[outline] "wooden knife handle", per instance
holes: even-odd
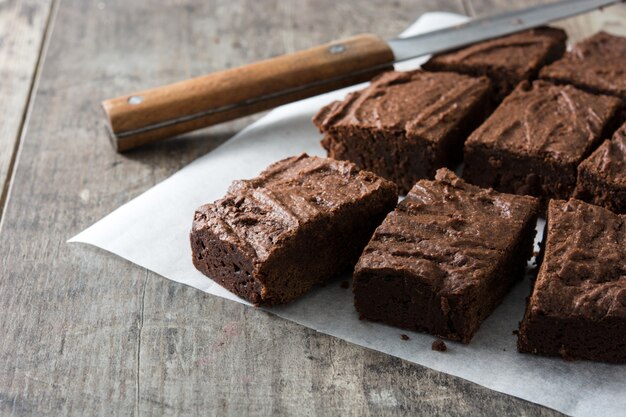
[[[102,103],[109,120],[113,144],[118,151],[123,151],[183,133],[248,115],[290,102],[369,80],[376,75],[391,68],[394,57],[387,43],[375,35],[363,34],[344,40],[333,42],[306,50],[218,72],[165,86],[107,100]]]

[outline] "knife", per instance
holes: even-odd
[[[474,43],[517,32],[621,2],[623,0],[563,0],[557,2],[475,19],[463,24],[415,36],[386,41],[373,34],[363,34],[294,53],[131,94],[107,100],[102,103],[108,119],[108,126],[113,145],[120,152],[163,139],[265,110],[284,104],[369,80],[381,72],[392,69],[391,64],[420,56],[448,51]]]

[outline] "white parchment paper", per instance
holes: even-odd
[[[432,351],[430,346],[435,337],[359,320],[354,308],[351,290],[340,288],[341,279],[313,291],[301,299],[284,307],[269,309],[272,313],[324,333],[419,364],[469,380],[494,390],[516,396],[576,416],[626,416],[626,366],[587,362],[568,362],[558,359],[519,354],[516,350],[516,336],[512,334],[522,317],[531,285],[527,280],[516,286],[492,315],[483,324],[469,346],[447,341],[448,351],[444,353]],[[248,304],[204,276],[192,266],[188,236],[194,211],[199,205],[221,198],[233,180],[254,177],[268,165],[282,158],[306,152],[312,155],[326,155],[319,144],[320,136],[310,120],[319,108],[333,100],[343,98],[348,91],[362,87],[358,86],[305,100],[278,108],[244,130],[219,148],[192,163],[166,180],[120,208],[70,240],[94,245],[116,254],[167,278],[240,303]],[[466,17],[445,13],[429,13],[422,16],[404,35],[428,31],[464,21]],[[398,69],[416,68],[423,61],[415,60],[398,65]],[[410,341],[400,340],[401,332],[410,335]]]

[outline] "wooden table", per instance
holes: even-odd
[[[0,267],[0,415],[394,415],[417,414],[460,415],[558,415],[550,410],[428,369],[330,337],[259,311],[176,284],[103,251],[80,245],[67,245],[65,240],[212,149],[252,121],[252,117],[123,155],[116,154],[109,145],[99,101],[105,98],[312,46],[326,41],[369,30],[390,38],[425,11],[439,10],[478,15],[532,2],[496,0],[376,0],[361,4],[335,1],[171,0],[157,2],[146,0],[0,0],[0,180],[1,184]],[[623,34],[624,9],[620,7],[565,22],[573,39],[605,27]]]

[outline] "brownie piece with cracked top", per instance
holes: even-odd
[[[309,291],[314,285],[353,268],[359,256],[375,229],[397,202],[396,185],[369,172],[358,170],[353,163],[303,155],[297,157],[287,158],[272,165],[254,179],[233,182],[224,198],[201,207],[196,211],[190,236],[193,262],[196,268],[235,294],[256,305],[270,305],[287,303]]]
[[[540,77],[557,83],[570,84],[590,92],[598,94],[612,95],[626,100],[626,38],[601,31],[588,38],[577,43],[565,54],[563,58],[543,68],[540,72]]]
[[[563,30],[549,27],[540,27],[526,31],[478,43],[453,51],[434,56],[428,62],[423,65],[424,69],[435,71],[452,71],[475,76],[485,75],[493,81],[495,92],[495,100],[500,101],[514,89],[519,82],[536,78],[542,67],[562,57],[565,51],[567,35]]]
[[[620,363],[626,363],[626,217],[597,206],[572,199],[568,201],[551,200],[549,205],[546,240],[543,259],[518,335],[518,351],[560,357],[567,359],[584,359]]]
[[[356,309],[363,318],[403,328],[426,332],[449,339],[469,343],[480,324],[497,306],[514,283],[523,277],[527,261],[531,257],[539,202],[535,197],[499,193],[491,189],[483,189],[466,183],[444,168],[439,170],[434,181],[420,180],[405,198],[377,229],[356,265],[353,282]]]
[[[622,214],[626,213],[626,123],[614,134],[611,140],[607,140],[590,156],[579,165],[577,184],[574,194],[575,198],[610,209],[614,212]]]
[[[577,167],[595,148],[604,137],[611,134],[621,115],[622,101],[614,97],[593,95],[570,86],[554,85],[545,81],[539,80],[532,83],[523,82],[515,90],[478,129],[473,132],[465,144],[465,163],[463,177],[472,183],[484,187],[491,187],[502,192],[533,195],[544,199],[555,198],[568,199],[576,186]]]
[[[463,144],[468,135],[488,115],[491,83],[485,76],[477,78],[450,72],[427,72],[418,70],[409,72],[387,72],[373,80],[370,86],[360,91],[349,94],[345,100],[333,102],[320,110],[313,120],[324,136],[322,144],[332,158],[352,161],[362,169],[366,169],[395,182],[402,194],[406,193],[418,179],[432,178],[439,167],[453,167],[461,161]]]

